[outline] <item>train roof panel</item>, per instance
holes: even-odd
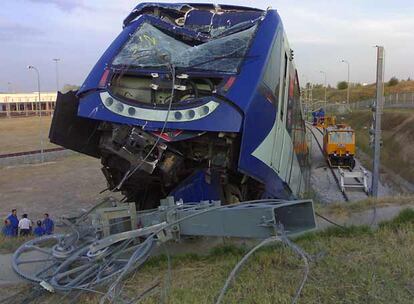
[[[181,15],[188,12],[193,11],[210,11],[213,16],[215,11],[222,13],[224,12],[229,13],[227,12],[251,13],[251,19],[255,19],[259,15],[263,13],[264,11],[260,9],[248,7],[241,6],[227,5],[203,3],[159,3],[150,2],[146,3],[142,3],[137,5],[122,23],[126,26],[133,21],[138,17],[143,14],[153,13],[156,10],[161,11],[165,14],[169,15],[173,18],[177,18]]]

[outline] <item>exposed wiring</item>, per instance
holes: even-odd
[[[119,184],[113,189],[110,191],[120,190],[120,189],[125,182],[126,181],[139,169],[140,169],[145,162],[155,149],[158,145],[161,139],[161,136],[158,136],[155,142],[152,147],[142,161],[137,165],[136,165],[134,169],[130,170],[127,171]],[[168,120],[170,114],[173,101],[174,97],[175,87],[176,76],[175,67],[173,64],[169,64],[170,70],[171,68],[172,81],[172,85],[171,96],[163,126],[161,130],[160,135],[162,135],[165,131]]]
[[[240,269],[252,254],[262,247],[273,242],[280,241],[281,241],[280,237],[276,236],[272,236],[272,237],[266,239],[261,242],[253,248],[246,254],[244,256],[236,265],[231,272],[227,278],[225,283],[217,299],[216,304],[220,304],[222,301],[226,292],[230,285],[232,281]]]
[[[281,233],[281,238],[284,244],[288,246],[296,253],[302,258],[304,265],[304,271],[303,278],[299,286],[296,291],[295,295],[292,300],[292,304],[295,304],[299,298],[302,291],[307,280],[309,272],[309,268],[308,255],[303,249],[289,239],[286,234],[282,226]]]
[[[111,304],[119,296],[119,292],[116,290],[119,284],[125,276],[145,262],[149,256],[152,249],[155,243],[155,236],[156,235],[152,234],[137,248],[129,259],[126,265],[123,267],[115,281],[109,286],[107,291],[104,296],[100,300],[100,304],[106,303],[107,299]]]

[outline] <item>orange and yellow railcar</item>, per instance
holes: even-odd
[[[324,136],[323,143],[324,153],[331,167],[347,167],[353,169],[355,166],[355,159],[354,159],[356,150],[355,143],[355,133],[353,129],[349,126],[344,124],[337,124],[337,125],[326,127],[324,131]]]

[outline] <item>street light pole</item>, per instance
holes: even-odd
[[[373,197],[378,197],[379,188],[380,170],[380,161],[381,139],[381,117],[383,109],[384,95],[384,62],[385,52],[383,46],[376,46],[377,50],[377,63],[376,86],[376,98],[375,105],[376,106],[372,107],[373,111],[373,122],[371,132],[373,136],[371,140],[373,147],[374,152],[372,178],[371,193]]]
[[[325,89],[324,94],[324,98],[325,110],[326,112],[327,100],[327,89],[326,84],[327,86],[327,81],[326,72],[322,71],[319,72],[322,73],[324,76],[324,87]]]
[[[38,95],[39,106],[38,110],[39,114],[39,128],[40,148],[40,152],[41,162],[45,161],[44,160],[43,149],[43,145],[42,126],[42,115],[41,102],[40,83],[40,74],[37,68],[33,66],[30,65],[26,68],[30,69],[35,70],[37,75],[37,79]]]
[[[58,93],[59,89],[59,78],[58,63],[60,60],[60,58],[55,58],[51,60],[55,61],[56,65],[56,90]]]
[[[348,71],[347,69],[347,103],[349,106],[350,92],[350,63],[346,60],[345,61],[344,59],[340,61],[347,64]]]

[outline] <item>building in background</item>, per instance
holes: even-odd
[[[8,117],[29,116],[39,115],[41,110],[41,115],[52,115],[54,110],[57,96],[57,92],[41,92],[40,97],[41,101],[39,102],[39,92],[34,92],[32,93],[0,93],[0,118]]]

